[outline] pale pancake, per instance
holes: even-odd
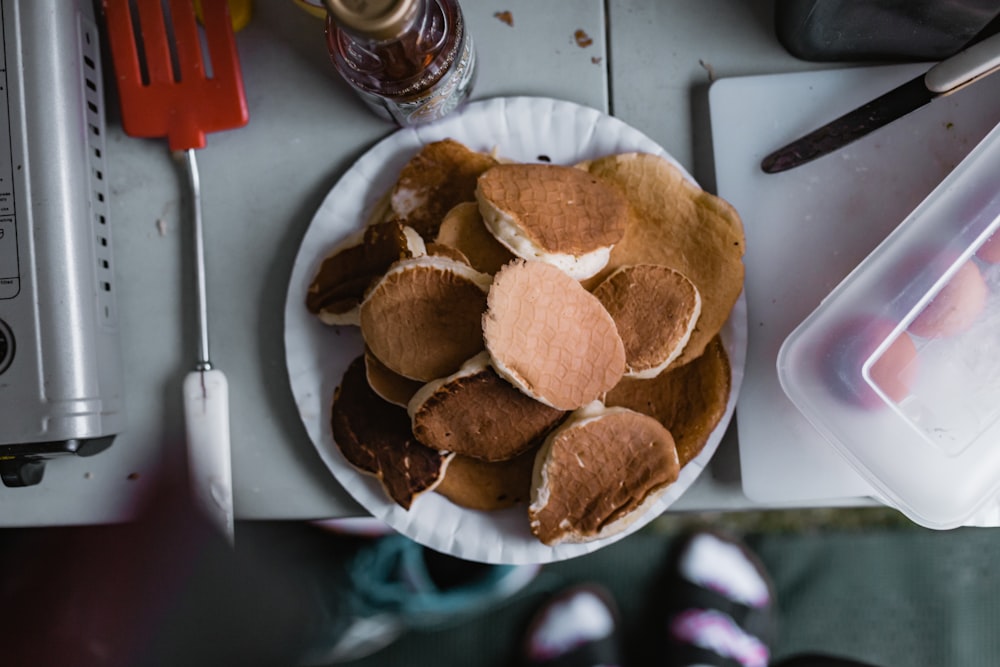
[[[497,163],[496,159],[489,155],[477,152],[452,139],[446,139],[425,145],[403,168],[391,194],[390,205],[392,213],[398,220],[412,227],[427,241],[433,240],[446,213],[458,203],[475,201],[476,182],[479,175]]]
[[[333,325],[357,325],[360,305],[368,288],[395,262],[401,259],[419,256],[425,253],[425,244],[412,228],[391,221],[368,226],[333,249],[322,262],[307,291],[306,302],[307,309],[325,323]]]
[[[594,400],[619,382],[625,370],[625,350],[612,318],[600,302],[576,281],[555,267],[541,262],[529,262],[518,259],[507,265],[495,276],[489,291],[488,309],[482,320],[484,339],[493,366],[499,374],[531,397],[559,410],[573,410]]]
[[[487,461],[508,460],[522,453],[542,440],[563,418],[565,412],[550,407],[531,398],[500,377],[490,365],[488,353],[483,352],[466,363],[457,373],[428,383],[415,394],[408,405],[414,436],[428,447],[450,451]]]
[[[625,347],[626,355],[626,375],[630,377],[647,378],[657,377],[680,354],[690,338],[701,311],[701,298],[696,287],[686,276],[671,268],[659,265],[645,264],[618,268],[592,291],[612,316]]]
[[[456,454],[449,464],[443,478],[434,490],[459,506],[474,510],[489,511],[505,509],[516,505],[527,504],[530,498],[532,473],[538,444],[515,458],[504,461],[488,462]]]
[[[669,370],[652,379],[640,380],[626,378],[607,394],[604,402],[610,406],[622,406],[654,417],[672,433],[675,440],[681,465],[685,465],[702,451],[709,437],[724,416],[731,391],[731,370],[728,356],[720,338],[715,337],[702,355],[686,365]]]
[[[491,234],[484,223],[477,204],[473,202],[466,202],[457,205],[448,212],[441,224],[434,242],[454,248],[462,253],[476,270],[490,275],[494,274],[505,264],[513,259],[514,255]]]
[[[484,223],[494,237],[519,257],[548,263],[558,267],[576,279],[583,279],[594,275],[606,265],[612,247],[623,238],[628,220],[626,199],[614,188],[583,170],[559,165],[514,163],[498,165],[483,173],[478,180],[476,196]]]
[[[331,426],[335,442],[347,461],[357,469],[378,479],[389,497],[402,507],[409,509],[418,496],[434,488],[440,481],[453,454],[433,450],[424,446],[412,436],[409,417],[404,409],[384,401],[371,390],[365,376],[364,359],[360,355],[351,363],[335,393],[331,415]]]
[[[630,220],[623,239],[613,249],[607,266],[597,280],[622,266],[641,264],[661,264],[678,270],[696,284],[702,299],[702,311],[688,344],[673,365],[682,365],[701,355],[706,345],[721,329],[743,289],[745,240],[742,222],[734,208],[722,199],[704,191],[686,179],[683,173],[665,158],[647,153],[628,153],[600,158],[580,165],[619,189],[630,202]]]
[[[653,418],[625,408],[606,408],[598,402],[574,413],[546,439],[536,457],[529,517],[532,532],[545,544],[553,545],[562,542],[582,542],[609,537],[627,528],[678,476],[680,466],[673,439],[669,431]]]
[[[458,370],[463,363],[483,349],[481,322],[486,306],[486,293],[491,280],[462,263],[447,258],[430,256],[398,261],[370,290],[360,308],[360,326],[365,343],[379,360],[392,371],[408,378],[425,382],[448,375]]]

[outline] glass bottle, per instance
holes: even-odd
[[[326,31],[327,44],[334,67],[376,114],[401,126],[408,126],[433,121],[448,114],[468,98],[474,82],[476,61],[474,47],[457,0],[324,0],[328,11]]]

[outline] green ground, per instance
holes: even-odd
[[[349,664],[361,666],[407,665],[500,667],[510,665],[520,633],[535,608],[554,590],[570,583],[587,580],[601,582],[613,592],[620,604],[632,663],[640,667],[654,664],[658,641],[656,602],[663,594],[656,581],[673,539],[685,529],[704,524],[743,536],[765,562],[774,579],[779,603],[779,630],[773,653],[777,658],[804,651],[832,653],[881,666],[973,667],[1000,664],[1000,575],[994,565],[1000,546],[1000,532],[989,529],[963,529],[939,533],[918,527],[890,509],[853,509],[704,514],[667,514],[632,536],[588,556],[545,566],[537,580],[524,592],[490,614],[464,620],[460,624],[434,632],[416,632],[370,658]]]

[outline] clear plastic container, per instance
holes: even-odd
[[[777,358],[778,374],[784,391],[803,414],[887,501],[920,525],[943,530],[962,525],[987,505],[1000,503],[1000,126],[996,127],[922,203],[786,338]]]

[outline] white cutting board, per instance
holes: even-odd
[[[885,237],[1000,120],[1000,75],[995,75],[950,96],[939,99],[829,156],[780,174],[766,175],[758,165],[769,152],[928,69],[928,65],[899,65],[720,79],[709,88],[709,99],[718,194],[736,207],[744,222],[747,237],[746,286],[749,331],[746,372],[736,412],[743,489],[749,499],[763,503],[804,503],[871,496],[872,490],[801,415],[783,393],[776,374],[776,355],[787,334]]]

